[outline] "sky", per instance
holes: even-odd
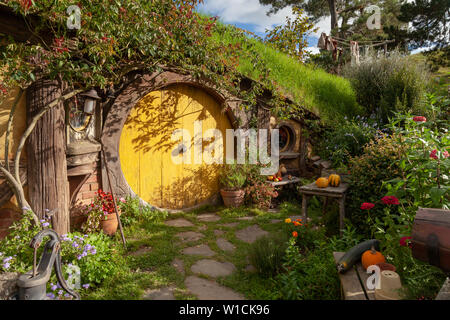
[[[258,0],[204,0],[203,4],[198,6],[198,11],[213,16],[218,16],[223,23],[232,24],[238,27],[252,32],[263,38],[266,29],[272,29],[274,26],[284,24],[287,16],[293,18],[291,8],[287,7],[274,14],[267,16],[270,6],[261,5]],[[318,31],[312,34],[308,39],[308,51],[314,53],[318,53],[317,43],[321,32],[330,33],[331,18],[327,17],[319,21],[316,25]],[[423,51],[430,48],[419,48],[410,53],[414,53]]]

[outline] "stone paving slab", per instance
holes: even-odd
[[[197,241],[204,237],[204,236],[202,233],[190,231],[186,231],[188,232],[182,232],[175,235],[183,242],[196,241]]]
[[[193,294],[197,296],[201,300],[245,300],[244,296],[226,287],[220,285],[213,281],[204,279],[194,276],[188,276],[185,281],[186,288]]]
[[[215,214],[211,213],[205,213],[207,214],[203,214],[197,215],[197,219],[200,221],[207,222],[215,222],[221,219],[221,217]]]
[[[191,222],[183,218],[176,218],[178,219],[174,219],[166,221],[165,222],[166,225],[174,227],[190,227],[195,225],[191,223]]]
[[[239,225],[239,223],[237,222],[233,222],[229,223],[221,224],[219,226],[230,228],[233,228]]]
[[[273,219],[269,221],[271,222],[269,223],[274,224],[279,223],[283,220],[277,219]]]
[[[246,228],[239,230],[235,232],[236,237],[241,240],[248,243],[252,243],[261,237],[269,234],[267,231],[263,230],[257,225],[253,225]]]
[[[220,236],[224,234],[225,234],[225,232],[221,230],[214,230],[214,235],[216,236]]]
[[[210,257],[215,255],[215,252],[211,250],[209,246],[204,244],[202,244],[200,245],[183,249],[183,254],[188,255],[198,255]]]
[[[201,274],[213,277],[227,276],[231,274],[235,271],[235,267],[232,263],[228,262],[219,262],[215,260],[209,259],[203,259],[198,261],[191,267],[191,271],[196,274]]]
[[[144,293],[143,299],[146,300],[175,300],[175,298],[173,294],[173,290],[176,288],[172,286],[170,287],[166,287],[158,289],[154,289],[146,290]]]
[[[222,250],[230,252],[235,250],[236,248],[234,245],[227,240],[223,238],[220,238],[216,240],[216,242],[219,248]]]
[[[131,256],[137,256],[145,254],[149,252],[151,252],[152,248],[148,246],[142,246],[135,251],[130,253]]]
[[[250,216],[244,216],[246,217],[241,217],[237,218],[238,220],[245,221],[249,221],[254,219],[256,217]]]
[[[185,273],[184,264],[183,260],[179,259],[180,258],[176,258],[172,261],[171,265],[180,273],[184,275]]]

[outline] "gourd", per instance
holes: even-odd
[[[361,259],[362,254],[373,247],[379,250],[380,241],[376,239],[370,239],[372,240],[367,240],[358,244],[350,249],[338,260],[337,265],[338,272],[343,273],[350,269],[351,267]]]
[[[366,251],[362,254],[361,259],[362,266],[366,269],[370,266],[379,263],[386,263],[385,258],[381,252],[375,250],[374,246],[372,246],[371,249]]]
[[[328,187],[328,179],[324,177],[321,177],[316,180],[316,186],[320,188],[324,188]]]
[[[334,187],[338,187],[340,185],[341,179],[339,175],[335,174],[331,174],[328,179],[328,182],[330,186]]]

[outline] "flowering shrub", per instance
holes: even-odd
[[[450,169],[450,160],[449,156],[450,144],[450,137],[448,133],[448,128],[444,127],[436,126],[434,122],[427,122],[427,118],[418,116],[413,117],[409,114],[402,115],[397,114],[395,119],[391,123],[391,130],[396,133],[397,141],[406,146],[402,155],[397,161],[398,166],[401,172],[401,176],[395,179],[390,179],[385,182],[385,186],[389,192],[394,194],[403,199],[404,203],[411,207],[411,210],[415,212],[418,206],[450,209],[450,197],[449,199],[450,179],[449,175]]]
[[[246,198],[248,203],[255,205],[259,208],[270,208],[271,203],[272,199],[278,197],[278,193],[272,185],[268,183],[263,182],[248,186],[245,189]]]
[[[103,190],[99,189],[96,193],[93,203],[92,203],[85,208],[87,216],[87,220],[82,226],[83,232],[88,233],[96,232],[100,231],[100,222],[108,219],[108,215],[115,213],[114,201],[111,192],[104,192]],[[125,199],[121,198],[119,202],[125,202]]]
[[[68,278],[67,269],[71,264],[78,266],[80,270],[81,281],[85,285],[85,289],[91,284],[98,284],[114,272],[120,265],[119,259],[121,258],[118,250],[114,241],[102,233],[92,234],[71,233],[66,235],[61,236],[61,256],[65,278]],[[17,272],[24,273],[33,269],[33,257],[34,251],[29,245],[33,237],[44,228],[48,221],[44,218],[41,226],[34,225],[32,214],[27,211],[21,219],[10,227],[10,234],[4,239],[0,241],[0,272]],[[42,245],[37,254],[39,259],[44,246]],[[53,273],[52,280],[56,284],[56,275]],[[58,298],[58,291],[52,295]],[[59,298],[65,298],[63,293]]]
[[[349,162],[351,174],[349,179],[350,185],[346,202],[348,217],[352,224],[357,228],[358,232],[367,237],[370,237],[370,226],[368,223],[367,216],[361,212],[361,203],[377,203],[386,194],[386,190],[382,188],[383,181],[387,181],[401,176],[398,162],[405,147],[396,140],[396,136],[392,136],[382,135],[366,145],[364,149],[364,154],[351,158]],[[380,205],[370,208],[370,215],[372,219],[383,217],[383,209]]]

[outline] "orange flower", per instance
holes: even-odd
[[[292,233],[293,237],[298,237],[298,232],[297,231],[293,231]]]

